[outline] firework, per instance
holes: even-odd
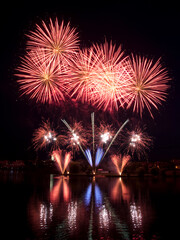
[[[104,153],[103,149],[99,147],[96,152],[95,161],[95,166],[96,168],[99,164],[101,160]]]
[[[97,75],[100,62],[99,56],[95,54],[93,47],[90,48],[81,50],[79,52],[73,60],[72,58],[71,71],[72,75],[71,73],[69,80],[69,85],[68,83],[69,88],[68,90],[71,96],[77,100],[79,100],[84,103],[85,102],[87,102],[92,103],[96,97],[95,91],[97,84],[99,84]]]
[[[94,46],[97,55],[100,56],[101,63],[99,65],[98,72],[97,70],[96,87],[94,91],[96,99],[95,98],[94,103],[98,109],[109,110],[109,111],[118,110],[119,107],[123,107],[127,100],[126,95],[127,97],[127,87],[129,85],[131,78],[131,73],[132,69],[130,65],[127,57],[125,57],[120,45],[120,47],[116,49],[116,45],[112,45],[114,44],[106,42],[103,44]]]
[[[20,78],[18,81],[20,85],[20,90],[22,91],[22,95],[29,95],[30,99],[34,99],[38,102],[45,103],[59,103],[65,100],[65,97],[64,97],[66,89],[64,84],[64,80],[66,73],[66,69],[55,60],[49,63],[44,61],[45,57],[44,51],[39,49],[39,51],[33,52],[29,52],[22,60],[21,66],[17,68],[18,72],[17,76]]]
[[[35,149],[37,150],[45,147],[50,144],[50,145],[55,146],[57,145],[57,133],[53,130],[51,128],[49,121],[42,123],[42,126],[35,130],[34,134],[33,135],[33,144]]]
[[[135,154],[137,155],[139,159],[144,156],[146,156],[146,153],[149,149],[152,144],[152,139],[145,131],[145,126],[142,130],[140,127],[136,127],[135,130],[131,131],[127,130],[125,134],[122,136],[122,140],[121,149],[127,154],[131,154],[132,156]]]
[[[59,62],[64,62],[69,63],[70,60],[74,55],[78,49],[79,42],[77,33],[75,28],[71,28],[69,22],[66,26],[62,20],[61,24],[59,23],[57,17],[54,23],[53,22],[51,18],[49,20],[49,25],[47,25],[43,20],[41,26],[37,25],[36,26],[36,30],[32,31],[27,35],[29,39],[27,43],[27,49],[30,50],[37,50],[37,48],[40,48],[44,50],[45,54],[45,59],[43,60],[50,62],[55,59]],[[41,57],[44,58],[44,56]]]
[[[67,167],[68,166],[71,159],[71,154],[69,151],[67,154],[67,151],[64,155],[64,157],[61,149],[56,149],[58,150],[54,150],[52,153],[53,156],[58,165],[60,170],[63,175]]]
[[[119,155],[120,156],[116,155],[112,155],[114,156],[111,156],[111,159],[116,168],[118,173],[121,175],[123,172],[124,168],[127,164],[129,161],[131,157],[128,155],[123,155],[125,156]]]
[[[162,103],[161,102],[165,100],[167,94],[168,84],[168,83],[170,79],[166,70],[162,66],[159,59],[155,62],[144,57],[139,57],[137,56],[135,57],[132,55],[131,63],[133,71],[133,75],[131,80],[131,84],[129,85],[128,96],[129,101],[127,105],[127,108],[133,106],[133,111],[137,111],[140,115],[142,118],[143,109],[147,108],[151,116],[152,117],[153,117],[152,110],[152,106],[158,109],[158,105]]]

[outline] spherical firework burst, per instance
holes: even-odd
[[[39,49],[39,50],[35,52],[33,51],[29,52],[22,60],[21,66],[16,69],[20,72],[15,75],[19,77],[20,90],[22,91],[22,95],[29,95],[30,99],[34,99],[38,102],[45,103],[58,103],[65,100],[65,96],[66,88],[64,84],[64,79],[67,72],[64,67],[64,66],[59,64],[56,59],[50,62],[45,61],[45,54],[43,50]]]
[[[121,46],[116,49],[116,45],[112,45],[114,44],[106,42],[100,45],[94,45],[95,50],[97,55],[101,56],[101,63],[97,73],[98,73],[98,84],[96,84],[96,90],[95,88],[96,96],[95,105],[100,109],[113,111],[112,110],[116,109],[117,111],[120,106],[123,107],[127,99],[127,87],[129,84],[131,77],[131,72],[132,68],[131,68],[127,57],[124,57],[124,53],[121,49]]]
[[[57,145],[57,133],[53,130],[51,128],[49,121],[42,123],[42,126],[35,130],[32,141],[35,149],[37,150],[45,147],[50,144],[53,146],[53,145]]]
[[[45,147],[50,145],[53,149],[58,147],[59,144],[64,145],[64,142],[67,141],[67,137],[65,135],[57,134],[52,128],[49,121],[45,121],[47,122],[43,122],[39,128],[35,130],[34,134],[33,135],[33,140],[32,138],[33,145],[36,150],[40,149],[45,148]]]
[[[67,148],[78,150],[79,150],[79,145],[84,146],[86,146],[88,142],[88,136],[89,134],[87,130],[87,128],[85,132],[83,126],[81,122],[74,122],[72,126],[71,125],[72,131],[72,132],[68,130],[67,134],[66,132],[67,138],[66,142]]]
[[[98,70],[100,64],[100,60],[98,55],[96,55],[93,48],[91,46],[91,48],[80,50],[79,52],[73,60],[72,58],[71,70],[71,74],[69,78],[68,86],[69,86],[68,90],[70,93],[71,97],[73,97],[77,100],[79,100],[83,102],[90,102],[94,101],[95,97],[96,97],[95,92],[96,85],[99,84],[97,76]]]
[[[152,145],[153,142],[151,137],[145,131],[145,126],[142,130],[140,127],[136,127],[135,130],[129,131],[128,129],[122,136],[122,143],[120,148],[126,153],[124,154],[129,154],[133,155],[136,154],[139,159],[144,156],[146,156],[146,154],[149,149]]]
[[[167,94],[166,91],[168,88],[168,83],[170,79],[168,76],[167,72],[162,66],[159,59],[155,62],[144,57],[139,57],[137,56],[135,57],[132,55],[131,63],[133,71],[133,74],[131,84],[129,85],[128,96],[129,102],[127,106],[127,108],[128,108],[133,105],[133,111],[136,111],[140,113],[141,117],[143,112],[144,108],[147,108],[151,116],[152,117],[153,117],[152,110],[152,106],[158,109],[158,105],[162,103],[161,102],[165,100]]]
[[[99,128],[97,129],[96,136],[96,142],[98,142],[100,146],[107,143],[111,140],[115,133],[114,129],[113,129],[112,125],[105,124],[104,122],[101,122]]]
[[[50,25],[46,25],[46,24],[43,20],[42,22],[42,26],[36,25],[36,29],[28,34],[29,39],[27,43],[27,49],[30,50],[35,50],[39,48],[43,49],[45,53],[45,60],[50,61],[56,59],[59,61],[65,61],[69,64],[69,60],[73,57],[75,53],[78,49],[78,44],[79,42],[77,34],[75,28],[70,28],[70,24],[69,22],[66,26],[63,20],[60,25],[57,18],[56,19],[54,23],[50,17],[49,24]]]

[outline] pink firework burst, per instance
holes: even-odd
[[[148,150],[149,150],[153,143],[152,137],[149,136],[145,130],[145,126],[144,129],[142,129],[140,127],[136,127],[135,130],[131,131],[128,130],[122,137],[122,140],[123,142],[121,146],[125,153],[134,155],[135,154],[137,155],[139,159],[144,156],[146,156]]]
[[[124,57],[124,53],[120,47],[116,49],[116,45],[112,45],[114,44],[106,42],[103,44],[94,46],[97,55],[101,56],[101,63],[97,73],[98,73],[98,84],[96,84],[95,92],[96,94],[95,105],[100,109],[112,111],[113,109],[117,110],[124,105],[127,100],[126,95],[127,97],[127,87],[130,83],[132,69],[130,65],[127,57]]]
[[[99,56],[95,54],[93,47],[90,48],[81,50],[79,52],[74,59],[72,59],[71,69],[71,73],[69,79],[68,86],[69,86],[68,90],[70,93],[71,97],[73,97],[77,100],[79,100],[84,103],[85,102],[93,102],[96,96],[94,92],[94,88],[95,89],[97,84],[99,84],[97,76],[98,69],[100,64],[100,60]]]
[[[29,95],[30,99],[34,99],[38,102],[45,103],[56,103],[58,104],[65,100],[65,97],[64,97],[66,90],[64,83],[64,79],[67,72],[65,67],[57,62],[57,60],[54,60],[48,63],[45,59],[45,54],[42,49],[38,49],[38,51],[32,51],[28,53],[22,60],[21,66],[17,67],[17,71],[20,72],[16,74],[19,78],[20,89],[23,95]]]
[[[37,129],[35,131],[33,135],[33,140],[32,138],[33,145],[36,150],[43,148],[50,144],[53,146],[54,144],[56,147],[57,143],[57,133],[53,130],[51,128],[49,121],[45,122],[43,122],[41,126]]]
[[[79,42],[76,30],[75,28],[71,28],[69,22],[66,26],[63,20],[60,25],[57,18],[56,19],[54,23],[50,17],[49,24],[48,26],[43,20],[42,22],[42,26],[36,25],[36,29],[28,34],[29,39],[27,43],[27,49],[30,50],[35,50],[39,48],[43,49],[45,53],[45,60],[52,61],[50,60],[58,59],[58,61],[65,61],[69,64],[69,61],[74,55],[78,49],[79,45]]]
[[[86,128],[86,131],[85,131],[81,122],[74,122],[72,126],[71,125],[73,132],[68,131],[68,141],[67,139],[68,148],[79,150],[79,144],[81,144],[81,146],[86,146],[88,142],[89,131]]]
[[[133,104],[133,111],[135,111],[139,112],[141,117],[143,112],[144,108],[147,108],[151,116],[152,117],[153,117],[152,110],[152,106],[158,109],[158,105],[163,101],[166,99],[167,92],[166,92],[168,88],[168,83],[170,79],[167,72],[165,68],[163,68],[161,64],[159,59],[155,62],[144,57],[139,57],[137,56],[135,57],[132,55],[131,63],[133,71],[133,75],[132,78],[131,83],[129,86],[128,95],[129,103],[127,104],[127,108],[131,107]]]

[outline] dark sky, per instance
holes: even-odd
[[[19,98],[18,86],[14,77],[15,69],[18,65],[20,61],[20,56],[23,56],[26,42],[25,34],[29,31],[33,29],[36,23],[40,23],[41,19],[46,20],[57,17],[61,20],[70,21],[72,26],[77,28],[81,41],[81,46],[88,46],[93,42],[103,42],[105,37],[118,45],[122,44],[123,48],[127,54],[134,53],[157,59],[162,56],[162,62],[167,68],[172,79],[171,86],[167,100],[159,109],[159,112],[154,109],[155,119],[149,119],[146,124],[150,132],[154,138],[154,147],[151,153],[152,158],[161,160],[164,159],[180,158],[180,146],[179,142],[180,130],[180,94],[180,84],[179,80],[180,76],[180,72],[179,68],[180,64],[179,58],[180,52],[180,33],[179,29],[180,21],[180,10],[178,2],[168,1],[102,1],[81,2],[73,1],[33,1],[6,1],[1,7],[1,53],[0,57],[1,61],[0,93],[1,115],[1,150],[0,159],[29,159],[34,157],[31,147],[31,139],[34,128],[38,126],[38,120],[40,119],[35,117],[46,110],[41,106],[36,107],[33,103],[26,98]]]

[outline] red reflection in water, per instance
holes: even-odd
[[[60,177],[57,182],[53,187],[50,193],[50,201],[53,203],[58,203],[60,199],[61,194],[62,194],[64,202],[68,202],[70,199],[70,190],[67,182],[68,180],[68,178],[62,177]]]
[[[119,197],[125,201],[127,201],[129,204],[130,200],[130,192],[129,188],[125,185],[122,179],[123,178],[121,178],[117,179],[117,180],[113,188],[112,187],[111,196],[114,201],[115,201],[119,199]]]

